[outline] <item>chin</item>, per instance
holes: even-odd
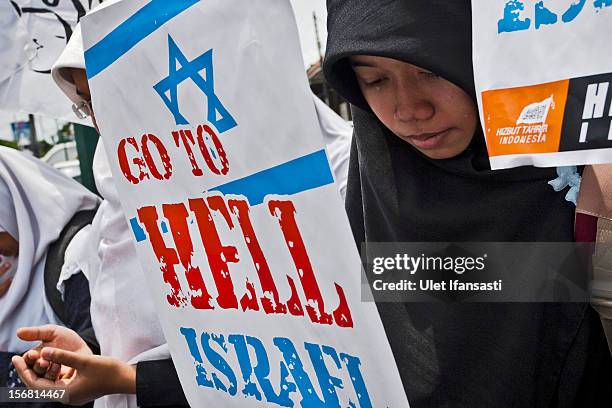
[[[422,149],[407,141],[411,146],[420,152],[427,157],[431,159],[437,160],[448,159],[455,157],[459,155],[465,151],[469,145],[469,143],[465,145],[458,146],[454,145],[448,146],[441,146],[437,148],[431,149]]]
[[[426,150],[416,149],[429,158],[437,160],[445,159],[449,159],[457,156],[465,150],[465,149],[459,151],[455,150],[441,149],[430,150]]]
[[[409,143],[414,148],[430,159],[438,160],[449,159],[457,156],[464,152],[468,147],[471,140],[458,142],[457,140],[453,141],[448,141],[452,143],[446,143],[440,146],[434,148],[426,149],[420,148],[411,143],[407,139],[406,142]]]

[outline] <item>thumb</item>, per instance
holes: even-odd
[[[66,366],[71,367],[78,370],[84,369],[88,362],[88,356],[77,353],[55,348],[45,347],[42,351],[42,357],[47,360],[51,362],[60,364]]]
[[[51,325],[44,325],[46,326],[30,327],[23,327],[17,330],[16,334],[21,340],[28,341],[40,341],[47,342],[51,341],[55,338],[56,334],[55,326]]]

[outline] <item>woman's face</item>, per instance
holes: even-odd
[[[91,104],[91,95],[87,77],[85,69],[69,68],[69,72],[75,85],[76,89],[78,95]],[[99,132],[93,108],[89,113],[95,128]]]
[[[396,135],[413,146],[428,157],[434,159],[444,159],[453,157],[464,151],[470,143],[478,125],[478,119],[476,105],[467,93],[452,83],[428,71],[407,63],[389,58],[363,55],[351,57],[351,62],[361,90],[371,109],[383,124]]]
[[[12,282],[13,277],[11,275],[11,271],[14,271],[16,266],[14,262],[6,261],[5,257],[13,258],[18,256],[19,248],[18,242],[7,232],[0,232],[0,298],[2,298],[8,291]]]
[[[5,232],[0,232],[0,255],[9,257],[13,257],[18,256],[19,246],[18,241],[15,240],[9,233]]]

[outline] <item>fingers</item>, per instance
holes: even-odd
[[[75,375],[76,371],[74,368],[69,367],[65,366],[61,366],[61,368],[58,376],[58,380],[66,380],[70,379]]]
[[[24,359],[18,356],[12,356],[12,362],[19,376],[24,383],[28,386],[33,385],[38,378],[36,374],[29,368]]]
[[[23,358],[28,367],[33,367],[36,363],[37,361],[40,357],[40,350],[36,348],[34,348],[24,353]]]
[[[30,366],[37,375],[42,377],[46,374],[51,365],[51,363],[46,360],[40,358],[35,361],[34,366]]]
[[[41,357],[41,353],[39,349],[35,348],[30,350],[23,355],[23,359],[26,365],[34,371],[39,377],[43,377],[52,381],[55,381],[59,376],[61,369],[61,365],[56,363],[52,363],[42,358]]]
[[[89,356],[84,356],[80,354],[55,348],[45,347],[42,351],[42,357],[47,360],[51,362],[56,363],[60,365],[64,365],[79,370],[84,369],[87,365],[89,360],[88,359]]]
[[[7,262],[2,262],[4,263],[0,264],[0,277],[4,275],[6,272],[10,270],[11,266],[11,264]]]
[[[0,297],[4,296],[4,295],[8,290],[12,282],[12,278],[7,279],[7,280],[0,284]]]
[[[17,330],[17,336],[21,339],[25,341],[36,341],[49,342],[53,340],[56,336],[56,326],[52,325],[44,325],[46,326],[30,327],[23,327]]]
[[[56,363],[50,363],[50,367],[49,368],[46,372],[44,376],[47,380],[55,381],[58,377],[60,373],[61,365]]]
[[[14,365],[19,376],[23,382],[25,384],[30,388],[49,388],[54,386],[54,382],[47,379],[38,377],[36,373],[30,368],[28,366],[23,358],[19,356],[14,356],[12,359],[13,366]]]
[[[56,363],[52,363],[44,359],[40,358],[36,360],[33,366],[28,365],[39,377],[43,377],[52,381],[55,381],[58,377],[60,370],[61,366]]]

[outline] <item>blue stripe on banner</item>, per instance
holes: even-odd
[[[130,219],[130,225],[134,233],[137,242],[141,242],[146,240],[147,238],[145,232],[138,222],[137,218],[135,217]]]
[[[270,194],[285,195],[291,195],[333,183],[334,181],[324,149],[248,176],[211,189],[209,191],[218,191],[225,194],[243,195],[247,197],[251,206],[261,204],[264,200],[265,196]]]
[[[92,78],[107,68],[142,40],[151,34],[167,22],[198,2],[200,0],[152,0],[122,23],[105,37],[85,52],[85,56],[88,79]]]

